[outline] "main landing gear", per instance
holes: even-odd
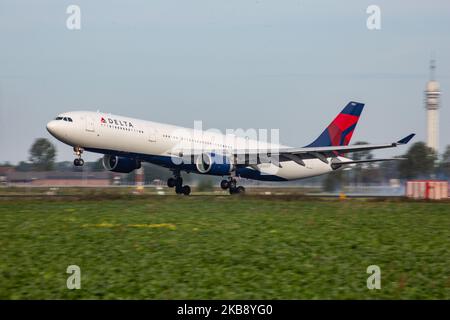
[[[84,165],[84,161],[81,157],[82,153],[83,153],[83,149],[80,147],[74,147],[73,149],[77,157],[74,161],[74,166],[82,166]]]
[[[223,190],[225,190],[229,189],[229,193],[232,194],[241,194],[245,193],[245,188],[242,186],[237,186],[237,180],[233,177],[229,177],[228,180],[222,180],[220,185]]]
[[[175,188],[175,192],[178,194],[181,194],[188,195],[191,193],[191,189],[190,186],[186,185],[183,186],[183,180],[179,172],[175,172],[174,175],[176,177],[172,178],[169,178],[167,182],[168,187],[171,188]]]

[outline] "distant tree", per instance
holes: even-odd
[[[53,166],[53,169],[58,171],[65,172],[69,172],[73,171],[73,162],[71,161],[64,161],[60,162],[55,162]]]
[[[439,170],[442,175],[447,178],[450,178],[450,145],[448,145],[443,155],[439,166]]]
[[[25,172],[32,171],[33,167],[33,165],[31,163],[23,161],[20,161],[16,167],[16,171],[23,172]]]
[[[339,190],[344,183],[345,181],[345,176],[344,171],[340,170],[336,170],[326,175],[325,179],[322,182],[322,187],[324,191],[329,192],[333,192]]]
[[[52,170],[53,166],[55,162],[56,154],[56,149],[51,142],[44,138],[37,138],[29,150],[30,155],[29,159],[33,166],[34,170]]]
[[[423,142],[417,142],[413,144],[404,156],[405,160],[400,161],[398,166],[401,178],[409,179],[423,177],[430,177],[435,171],[435,163],[437,159],[436,153]]]
[[[349,154],[351,159],[358,160],[366,160],[373,159],[373,154],[371,150],[366,150],[364,151],[354,152]],[[353,144],[354,145],[366,145],[370,143],[362,141],[358,141]]]
[[[399,161],[402,161],[400,160],[396,160],[394,161],[389,161],[381,162],[379,165],[378,175],[379,175],[380,182],[388,183],[391,179],[398,179],[400,178],[399,169]]]
[[[214,186],[213,181],[210,179],[201,179],[198,184],[198,188],[197,186],[198,191],[202,192],[203,191],[209,191],[213,190]]]
[[[103,171],[105,170],[103,164],[103,158],[99,158],[97,161],[90,163],[90,167],[92,171]]]
[[[372,182],[374,167],[370,164],[357,164],[351,171],[352,180],[354,184],[365,183]],[[368,160],[373,159],[373,153],[369,149],[364,151],[349,153],[349,157],[355,160]],[[359,141],[354,143],[354,145],[365,145],[369,142]]]
[[[163,180],[163,181],[168,179],[168,178],[173,176],[172,172],[166,168],[161,167],[153,164],[147,163],[143,163],[144,171],[144,175],[145,181],[147,184],[152,182],[157,179]],[[187,182],[186,178],[185,181]]]

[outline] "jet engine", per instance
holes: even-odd
[[[140,169],[141,165],[140,161],[131,158],[109,155],[105,155],[103,158],[102,162],[105,169],[113,172],[124,173],[129,173],[136,169]]]
[[[203,153],[196,157],[195,165],[199,173],[205,174],[218,175],[220,176],[227,175],[234,170],[234,166],[230,160],[228,156],[212,153]]]

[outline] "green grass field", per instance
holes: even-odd
[[[346,200],[342,201],[268,197],[193,196],[188,198],[173,196],[123,196],[116,199],[4,199],[0,201],[0,299],[278,299],[450,299],[450,203]],[[81,267],[81,290],[67,290],[67,266],[74,264]],[[368,290],[366,267],[377,264],[381,269],[381,290]]]

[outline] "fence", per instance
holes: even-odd
[[[448,190],[449,186],[448,181],[424,180],[415,180],[411,181],[407,181],[406,186],[406,196],[410,198],[419,199],[430,199],[434,200],[447,199],[449,194]]]

